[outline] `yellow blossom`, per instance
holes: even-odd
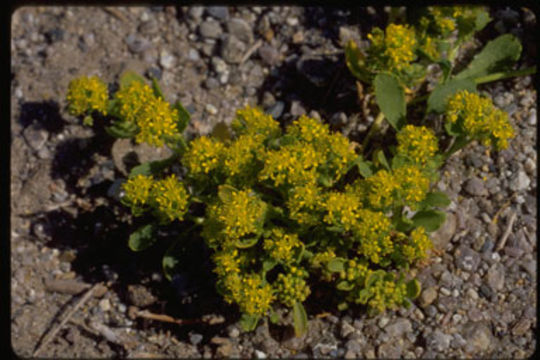
[[[273,119],[271,115],[266,114],[260,109],[256,107],[246,106],[244,109],[237,110],[235,119],[233,120],[231,125],[237,134],[259,134],[264,136],[264,138],[280,134],[279,123]]]
[[[366,209],[360,209],[358,217],[359,219],[356,223],[353,230],[355,237],[360,243],[358,249],[359,253],[367,258],[374,263],[379,263],[381,259],[389,254],[393,251],[393,244],[390,237],[391,223],[388,217],[383,212],[376,212]]]
[[[182,183],[177,178],[174,174],[154,183],[151,191],[152,193],[153,200],[156,204],[156,210],[163,219],[167,221],[172,221],[176,219],[183,220],[183,216],[187,212],[188,196],[187,192]]]
[[[355,194],[349,193],[332,192],[328,196],[324,204],[327,213],[324,217],[324,222],[337,226],[342,226],[345,230],[349,230],[356,224],[359,217],[360,203],[360,199]]]
[[[125,193],[123,200],[131,206],[134,213],[139,214],[143,206],[148,204],[150,197],[150,193],[154,183],[152,176],[147,176],[140,174],[127,180],[122,186]]]
[[[294,251],[298,249],[303,245],[296,234],[289,234],[285,232],[280,228],[273,228],[270,236],[264,240],[264,249],[271,257],[280,262],[289,263],[294,260]]]
[[[220,164],[222,160],[224,147],[222,143],[210,137],[202,136],[193,140],[189,143],[189,147],[182,159],[183,163],[193,175],[207,174],[212,170],[216,169]]]
[[[397,135],[398,146],[397,149],[398,154],[402,154],[420,164],[425,164],[429,159],[433,157],[438,150],[438,142],[436,137],[432,130],[422,126],[406,125]]]
[[[293,306],[295,302],[303,302],[309,295],[311,291],[304,278],[307,277],[307,272],[298,268],[292,267],[290,272],[286,274],[280,273],[277,278],[274,284],[279,301],[285,305],[291,307]]]
[[[96,76],[86,77],[85,76],[72,80],[69,84],[67,97],[69,113],[76,116],[83,115],[95,110],[105,115],[107,114],[108,100],[108,92],[107,85]]]

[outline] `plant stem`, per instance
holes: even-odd
[[[384,115],[381,111],[377,116],[374,122],[370,128],[367,135],[366,136],[363,141],[361,147],[363,152],[365,150],[370,139],[373,135],[380,127],[381,124],[384,119]]]
[[[495,73],[484,76],[474,79],[476,84],[482,84],[513,77],[530,75],[536,73],[536,66],[535,66],[524,69],[521,69],[513,71]]]

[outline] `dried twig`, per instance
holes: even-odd
[[[137,310],[133,309],[132,314],[133,317],[139,317],[151,320],[173,323],[180,325],[195,324],[205,323],[211,325],[222,323],[225,320],[221,318],[209,317],[203,317],[199,319],[177,319],[165,314],[158,314],[152,313],[146,310]]]
[[[108,13],[112,15],[123,22],[127,22],[127,20],[126,18],[120,11],[113,7],[104,7],[103,10]]]
[[[259,39],[251,48],[247,50],[247,51],[242,58],[239,65],[241,65],[246,61],[247,61],[252,54],[262,45],[262,41]]]
[[[44,339],[34,352],[32,357],[36,357],[44,347],[46,345],[52,340],[61,329],[70,319],[75,313],[92,295],[95,289],[102,284],[98,283],[88,290],[75,305],[72,309],[61,322],[61,323],[48,334],[48,336],[42,338]]]
[[[516,213],[514,212],[513,212],[508,222],[507,227],[498,244],[495,250],[498,251],[502,249],[505,245],[508,238],[512,230],[513,225],[517,217]]]

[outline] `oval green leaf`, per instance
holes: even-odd
[[[424,210],[416,213],[412,218],[413,225],[416,227],[422,226],[427,232],[432,232],[438,229],[444,222],[446,218],[446,214],[444,212],[435,210]]]
[[[146,249],[155,243],[156,239],[155,232],[156,228],[154,224],[148,224],[139,228],[130,235],[128,242],[130,249],[134,251],[141,251]]]
[[[308,322],[307,315],[304,306],[299,302],[295,302],[293,306],[293,321],[295,332],[296,337],[300,337],[307,332]]]
[[[406,110],[405,94],[403,88],[396,77],[390,74],[380,73],[374,78],[375,96],[376,103],[388,121],[394,128],[398,130],[405,124]]]

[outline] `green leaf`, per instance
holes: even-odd
[[[274,268],[277,264],[278,263],[274,260],[272,259],[268,259],[263,261],[262,266],[263,273],[265,273],[269,271]]]
[[[443,76],[442,83],[445,83],[448,79],[451,73],[452,69],[452,64],[449,60],[445,59],[443,59],[438,62],[443,73]]]
[[[397,169],[401,167],[407,163],[407,159],[405,156],[401,155],[397,154],[399,155],[394,156],[391,161],[391,167],[393,170]]]
[[[434,191],[436,192],[431,192],[427,193],[425,198],[422,202],[422,205],[426,206],[435,207],[445,207],[449,205],[451,201],[450,200],[446,194],[442,192]]]
[[[245,313],[243,313],[239,322],[239,323],[243,330],[247,332],[255,330],[256,327],[260,318],[260,316],[256,315],[252,315]]]
[[[365,178],[367,178],[373,175],[373,164],[369,161],[364,160],[362,156],[360,154],[354,161],[357,166],[359,173]]]
[[[482,30],[491,20],[489,13],[485,10],[481,8],[475,9],[476,15],[474,18],[469,16],[465,17],[459,17],[455,20],[457,20],[458,37],[458,43],[468,39],[475,32]]]
[[[120,76],[119,83],[120,89],[123,89],[130,86],[132,82],[139,82],[143,84],[145,84],[145,79],[136,73],[130,70],[125,70]]]
[[[328,262],[327,267],[329,271],[334,272],[339,272],[344,271],[344,269],[345,259],[336,257]]]
[[[415,227],[423,226],[426,232],[432,232],[438,229],[444,222],[446,218],[446,214],[443,212],[435,210],[424,210],[416,213],[411,219]]]
[[[166,278],[170,281],[172,281],[172,278],[175,272],[175,270],[178,264],[179,264],[179,260],[177,256],[171,251],[171,252],[167,251],[163,257],[162,260],[162,266],[163,272]]]
[[[92,116],[90,115],[88,115],[84,117],[83,121],[83,125],[88,126],[93,126],[94,121],[93,120]]]
[[[368,289],[364,288],[360,290],[358,294],[358,301],[362,304],[366,304],[371,296],[371,295]]]
[[[373,272],[365,279],[365,287],[367,288],[374,284],[374,283],[379,281],[382,280],[386,272],[383,270],[377,270]]]
[[[346,64],[353,76],[366,83],[370,83],[370,72],[367,70],[365,62],[365,57],[361,50],[358,48],[357,43],[350,39],[345,48],[345,52]]]
[[[462,130],[460,126],[456,123],[453,123],[449,121],[447,121],[444,123],[444,127],[448,135],[454,136],[458,136],[462,134]]]
[[[117,138],[132,138],[138,133],[139,129],[137,125],[133,123],[125,121],[117,120],[112,123],[112,125],[105,128],[106,132],[110,135]]]
[[[337,283],[336,288],[339,290],[345,291],[349,291],[353,289],[354,287],[354,283],[351,283],[347,281],[341,281]]]
[[[165,100],[165,97],[159,84],[157,79],[154,77],[152,77],[152,88],[155,96],[164,100]]]
[[[347,310],[349,307],[348,303],[345,301],[340,303],[337,306],[338,310],[341,311]]]
[[[155,243],[156,239],[156,233],[155,235],[156,228],[154,224],[148,224],[139,228],[130,235],[128,243],[129,246],[132,251],[141,251],[146,249]]]
[[[378,165],[382,165],[387,171],[391,171],[391,170],[390,166],[382,149],[379,149],[374,152],[374,157],[373,155],[374,162]]]
[[[225,185],[220,185],[218,188],[218,196],[223,203],[228,203],[232,201],[233,200],[233,196],[238,190],[232,186],[231,185],[223,184]]]
[[[253,238],[242,239],[238,239],[235,244],[236,247],[242,249],[250,248],[251,247],[255,245],[258,241],[258,237],[251,237]]]
[[[178,111],[178,115],[177,128],[179,133],[182,133],[188,125],[191,117],[190,113],[185,109],[179,101],[177,101],[173,107]]]
[[[304,306],[299,302],[295,302],[293,306],[293,320],[296,337],[300,337],[307,332],[307,328],[308,324],[307,315]]]
[[[396,218],[394,225],[396,229],[397,230],[401,232],[407,232],[413,228],[414,226],[412,220],[409,219],[403,216],[400,216]]]
[[[279,314],[274,311],[271,311],[270,314],[269,319],[272,324],[278,324],[280,322],[280,318]]]
[[[137,175],[153,176],[157,175],[170,165],[177,159],[174,155],[169,158],[162,160],[151,161],[143,163],[132,168],[129,174],[129,178]]]
[[[406,296],[411,299],[415,299],[420,294],[421,290],[421,286],[419,282],[415,279],[412,279],[406,283]]]
[[[476,92],[476,85],[474,81],[470,79],[452,79],[447,82],[439,85],[432,91],[428,98],[427,103],[427,112],[431,112],[442,113],[446,111],[447,104],[448,98],[452,96],[456,93],[462,90],[467,90],[470,92]]]
[[[405,94],[403,88],[396,77],[390,74],[380,73],[374,78],[375,98],[376,102],[382,112],[388,121],[394,128],[398,130],[405,124],[406,110]]]
[[[485,76],[491,73],[507,69],[517,61],[521,54],[522,48],[521,44],[517,38],[510,34],[504,34],[487,43],[480,53],[477,54],[470,63],[467,68],[455,76],[456,79],[472,79]]]

